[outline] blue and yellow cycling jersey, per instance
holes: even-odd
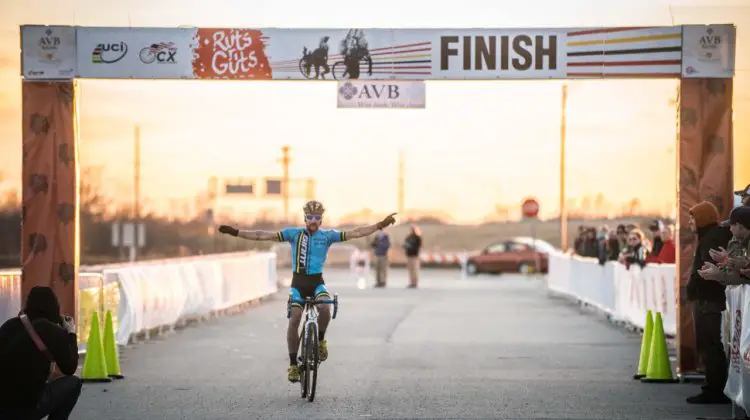
[[[292,249],[292,269],[294,273],[310,274],[321,274],[327,257],[328,250],[332,244],[346,241],[346,236],[344,232],[333,230],[318,229],[315,233],[311,233],[304,228],[286,228],[277,233],[278,240],[281,242],[290,242]]]

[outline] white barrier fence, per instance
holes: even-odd
[[[628,268],[616,262],[607,262],[602,266],[594,259],[559,253],[549,254],[548,288],[554,293],[564,295],[605,312],[615,321],[626,323],[644,329],[647,310],[662,312],[665,334],[675,336],[677,328],[676,300],[676,268],[675,264],[647,264],[642,270],[638,265]],[[724,393],[739,407],[750,413],[750,317],[746,318],[744,314],[750,314],[750,286],[732,286],[727,288],[727,308],[723,333],[725,348],[729,354],[729,377]]]
[[[82,267],[79,285],[79,334],[84,341],[88,334],[85,328],[89,312],[112,309],[116,320],[116,339],[119,344],[125,344],[137,335],[161,328],[172,328],[191,319],[199,319],[219,313],[233,307],[260,299],[278,291],[276,271],[276,253],[243,252],[177,259]],[[17,315],[21,307],[20,284],[20,273],[16,270],[0,271],[0,323]]]
[[[571,297],[606,313],[615,321],[627,323],[639,328],[644,328],[647,310],[662,312],[665,333],[672,336],[676,334],[676,313],[675,284],[676,268],[674,264],[653,265],[649,263],[643,270],[638,266],[632,266],[628,269],[623,265],[616,262],[607,262],[602,266],[594,259],[557,253],[549,254],[549,264],[548,287],[553,292]]]

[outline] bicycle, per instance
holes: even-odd
[[[305,46],[303,49],[303,55],[298,64],[299,69],[302,75],[308,80],[312,79],[316,79],[320,78],[325,79],[325,74],[331,72],[331,70],[325,72],[325,65],[315,65],[315,59],[313,56],[314,51],[310,51]],[[320,67],[324,68],[322,74],[320,71]],[[311,74],[314,67],[315,74]]]
[[[302,325],[300,333],[300,340],[298,356],[298,363],[300,370],[301,398],[306,398],[310,402],[314,401],[317,382],[317,377],[318,367],[320,363],[319,359],[318,324],[317,320],[318,316],[318,311],[316,305],[325,304],[334,304],[332,319],[336,318],[338,307],[338,294],[334,294],[334,299],[315,300],[309,297],[302,301],[298,299],[294,300],[290,291],[290,295],[287,304],[287,318],[291,318],[291,307],[292,303],[299,303],[303,304],[303,311],[305,315],[305,319]]]
[[[348,79],[359,79],[359,74],[353,75],[349,74],[346,64],[344,60],[335,62],[332,68],[332,74],[334,79],[338,80],[343,79],[348,75]],[[370,54],[359,57],[358,61],[365,64],[367,67],[367,72],[369,76],[372,76],[373,67],[373,63],[371,58],[369,55]]]

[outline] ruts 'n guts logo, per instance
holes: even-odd
[[[193,61],[193,74],[200,79],[245,79],[268,80],[272,79],[272,70],[268,58],[265,54],[264,38],[260,30],[200,28],[197,32],[194,41],[196,46]]]

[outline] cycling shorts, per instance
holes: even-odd
[[[323,279],[322,274],[315,274],[311,275],[300,273],[294,273],[293,275],[291,287],[292,301],[292,307],[300,307],[304,306],[299,302],[304,300],[306,298],[321,299],[319,298],[330,299],[331,297]]]

